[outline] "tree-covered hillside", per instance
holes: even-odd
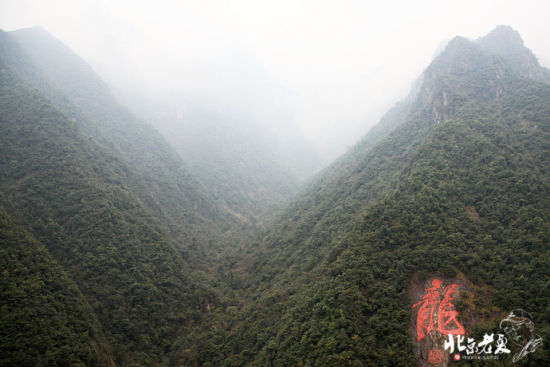
[[[414,365],[425,359],[428,351],[415,345],[412,306],[418,299],[414,292],[435,277],[460,282],[462,290],[455,304],[470,335],[480,338],[483,332],[498,330],[498,322],[514,309],[521,308],[533,313],[537,333],[546,338],[550,335],[549,310],[550,253],[548,246],[550,238],[550,85],[531,77],[489,43],[478,44],[457,36],[423,73],[422,85],[412,98],[398,106],[381,121],[382,126],[321,175],[284,213],[262,241],[251,245],[244,252],[240,276],[242,301],[218,314],[209,330],[181,338],[172,364],[252,365],[257,366]],[[520,361],[521,365],[544,365],[550,362],[548,348],[541,347]],[[503,356],[495,365],[512,365],[512,356]],[[500,27],[499,32],[514,31]]]
[[[47,365],[80,360],[87,364],[110,364],[111,359],[119,365],[152,365],[161,363],[171,344],[184,327],[199,319],[209,303],[215,299],[213,293],[192,279],[191,267],[163,231],[159,218],[154,218],[131,186],[127,184],[130,169],[119,159],[85,136],[78,126],[35,89],[18,77],[4,64],[0,64],[0,203],[18,225],[38,241],[36,255],[37,269],[30,268],[30,275],[36,277],[36,272],[44,267],[44,277],[58,268],[60,281],[67,283],[67,296],[48,289],[63,287],[59,284],[49,284],[48,278],[42,278],[45,295],[35,302],[31,292],[28,315],[36,317],[19,320],[27,328],[51,324],[44,332],[46,338],[51,338],[57,321],[60,328],[59,340],[52,341],[49,349],[45,338],[39,350],[33,350],[33,342],[17,344],[18,350],[6,350],[14,359],[6,359],[5,364],[17,365],[16,360]],[[12,287],[18,273],[12,270],[15,265],[8,256],[2,280]],[[14,261],[28,262],[24,257],[30,249],[18,246],[23,255],[15,257]],[[60,297],[42,311],[38,308],[41,302],[48,304],[49,300],[45,297]],[[58,310],[58,318],[51,319],[48,309],[52,307]],[[9,336],[4,336],[1,344],[13,349],[16,344],[8,344]],[[68,340],[73,334],[81,339]],[[107,344],[102,344],[102,333]],[[10,243],[2,241],[3,248]],[[78,287],[77,291],[68,278]],[[33,283],[30,287],[41,287]]]
[[[296,192],[300,180],[311,173],[313,163],[303,161],[313,159],[304,139],[300,140],[304,146],[300,156],[282,157],[279,151],[285,151],[280,147],[276,147],[270,136],[257,126],[259,122],[231,111],[215,111],[222,108],[213,104],[205,107],[199,104],[184,108],[185,101],[179,101],[173,96],[160,101],[152,113],[143,113],[166,137],[173,146],[169,147],[159,133],[149,125],[138,120],[117,102],[105,84],[81,58],[41,28],[29,28],[8,33],[22,48],[34,66],[34,74],[26,71],[21,75],[43,92],[56,89],[47,96],[66,112],[82,114],[74,117],[86,133],[120,156],[140,176],[135,179],[143,182],[144,187],[135,187],[143,192],[144,201],[160,215],[176,235],[184,236],[197,243],[209,241],[213,228],[227,230],[229,226],[252,226]],[[286,141],[294,148],[299,143]],[[134,110],[143,111],[143,106],[136,106]],[[147,155],[142,154],[143,146],[147,147]],[[181,226],[192,221],[194,226]],[[275,124],[284,125],[285,121],[276,121]],[[292,172],[301,168],[304,172]]]
[[[0,209],[1,273],[0,284],[0,325],[0,364],[4,366],[45,366],[56,365],[107,366],[113,365],[108,347],[100,327],[91,310],[89,305],[76,286],[66,273],[55,261],[41,243],[37,242],[34,238]]]
[[[234,233],[244,233],[239,229],[246,225],[238,218],[215,203],[209,190],[188,171],[181,158],[151,126],[137,119],[116,101],[105,84],[82,59],[63,44],[41,28],[30,28],[2,34],[2,52],[0,56],[12,71],[36,88],[80,128],[81,134],[93,141],[128,168],[124,182],[142,202],[151,215],[159,219],[169,239],[175,243],[194,264],[211,260],[215,257],[214,249]]]

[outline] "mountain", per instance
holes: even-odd
[[[484,37],[479,38],[476,43],[500,55],[504,56],[507,63],[514,68],[517,73],[525,77],[541,81],[550,82],[550,74],[548,69],[540,66],[535,55],[529,49],[525,47],[522,39],[519,33],[509,26],[500,25]]]
[[[423,73],[419,84],[407,99],[392,108],[375,129],[338,161],[319,175],[279,217],[262,240],[245,247],[240,266],[234,266],[233,272],[239,279],[241,300],[217,315],[209,329],[179,338],[171,364],[249,365],[429,365],[430,350],[443,350],[443,339],[434,334],[422,342],[416,340],[414,307],[435,278],[461,287],[453,304],[468,335],[480,341],[484,333],[498,332],[499,322],[517,307],[531,312],[538,336],[550,333],[549,287],[550,194],[550,86],[537,70],[543,70],[510,27],[500,27],[476,43],[457,36]],[[523,359],[526,365],[547,365],[550,361],[548,350],[540,347]],[[501,355],[497,365],[513,365],[512,355]],[[443,354],[440,366],[449,364],[449,353]],[[519,350],[509,342],[513,354]]]
[[[111,100],[93,74],[79,77],[91,71],[67,55],[64,65],[65,77],[46,70],[49,57],[62,58],[64,50],[53,45],[50,55],[46,51],[50,39],[39,30],[30,30],[16,35],[0,32],[0,204],[2,243],[2,332],[0,344],[3,365],[158,365],[164,363],[177,335],[201,320],[211,307],[215,307],[219,297],[203,266],[200,272],[196,268],[215,259],[204,254],[214,252],[224,231],[235,223],[210,201],[197,181],[187,173],[177,155],[152,128],[138,121]],[[24,49],[16,39],[37,36],[41,39],[41,47]],[[43,60],[33,59],[27,51],[40,52],[44,48]]]
[[[105,84],[82,59],[63,44],[41,28],[28,28],[4,34],[3,57],[14,72],[37,89],[68,117],[76,123],[86,138],[93,141],[128,168],[124,182],[138,197],[153,217],[158,218],[169,238],[174,238],[177,246],[184,250],[186,257],[193,257],[192,264],[213,258],[212,250],[229,236],[230,229],[239,228],[244,225],[242,221],[215,203],[209,190],[190,173],[179,155],[151,126],[137,119],[118,103]]]

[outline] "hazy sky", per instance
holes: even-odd
[[[0,29],[11,30],[40,24],[86,59],[105,78],[121,85],[145,85],[152,90],[178,88],[204,95],[213,94],[236,98],[259,94],[258,85],[267,82],[285,90],[297,100],[297,106],[293,117],[307,136],[318,148],[332,157],[357,141],[395,101],[405,96],[413,79],[423,71],[442,42],[458,35],[475,38],[485,35],[498,24],[510,25],[520,32],[526,44],[538,57],[542,65],[550,67],[550,1],[465,1],[361,1],[281,0],[219,1],[53,0],[0,0]],[[237,94],[225,84],[228,80],[252,79],[258,74],[262,81],[239,84],[240,89],[249,89]]]

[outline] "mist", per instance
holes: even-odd
[[[529,48],[537,55],[543,66],[550,66],[550,47],[548,43],[550,4],[545,1],[475,1],[450,2],[430,1],[405,2],[327,1],[160,1],[155,2],[62,0],[44,2],[40,1],[7,0],[0,3],[0,28],[7,31],[34,26],[41,26],[68,45],[98,72],[122,102],[137,114],[157,128],[175,145],[179,124],[190,119],[216,121],[211,127],[237,130],[241,139],[261,136],[256,145],[267,147],[280,159],[291,165],[299,180],[305,179],[344,152],[371,128],[389,107],[407,95],[411,84],[429,62],[443,42],[459,35],[476,38],[485,34],[499,24],[507,24],[518,30]],[[303,160],[292,159],[298,153]]]

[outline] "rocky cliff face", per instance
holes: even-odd
[[[424,81],[420,94],[423,106],[431,111],[433,121],[437,124],[444,122],[452,118],[455,110],[463,105],[466,100],[474,95],[478,99],[482,98],[484,102],[499,99],[506,87],[506,81],[512,77],[512,70],[503,57],[487,52],[479,46],[462,37],[457,37],[449,42],[444,52],[439,55],[425,71],[423,75]]]

